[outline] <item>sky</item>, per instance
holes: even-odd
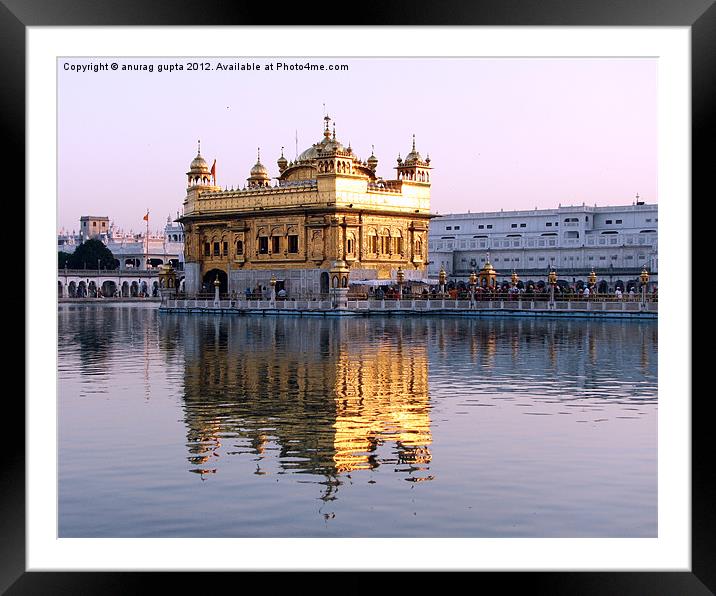
[[[262,162],[275,177],[282,145],[289,161],[302,151],[322,138],[325,112],[334,120],[337,138],[365,160],[374,145],[380,177],[394,178],[397,155],[409,153],[414,133],[418,152],[431,157],[431,211],[440,214],[556,207],[560,205],[631,205],[637,193],[647,203],[657,203],[657,59],[644,58],[451,58],[267,59],[206,58],[210,70],[202,69],[198,58],[106,59],[58,59],[58,229],[78,230],[81,215],[106,216],[124,230],[144,230],[143,215],[150,210],[150,229],[159,229],[181,209],[186,190],[186,173],[201,141],[201,152],[210,166],[217,159],[217,185],[243,187],[260,149]],[[277,63],[348,64],[348,71],[276,70]],[[217,64],[260,64],[261,70],[217,70]],[[118,63],[119,70],[79,71],[82,66]],[[122,65],[153,65],[153,71],[122,71]],[[158,65],[182,65],[185,69],[159,72]],[[197,63],[198,70],[188,70],[189,63]]]

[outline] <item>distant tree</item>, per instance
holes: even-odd
[[[58,268],[63,270],[67,264],[68,269],[70,267],[69,260],[73,254],[61,251],[58,254]]]
[[[99,263],[100,268],[107,269],[115,269],[117,266],[116,259],[112,253],[101,241],[94,239],[89,239],[76,248],[75,252],[68,256],[68,267],[74,269],[96,269]]]

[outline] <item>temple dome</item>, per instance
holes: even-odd
[[[267,168],[257,160],[257,162],[251,169],[249,174],[253,177],[269,177],[269,174]]]
[[[209,174],[210,170],[206,162],[199,152],[196,157],[192,161],[190,167],[190,173],[199,174]]]
[[[281,155],[277,161],[277,164],[282,171],[287,168],[288,162],[288,161],[283,154],[283,148],[282,146]]]
[[[348,152],[341,142],[336,139],[334,126],[332,138],[329,128],[330,117],[324,116],[325,126],[323,133],[323,139],[305,150],[296,158],[296,163],[311,161],[315,159],[322,153],[332,153],[338,151],[344,151]]]
[[[261,163],[260,158],[260,148],[257,152],[257,161],[255,165],[251,168],[250,173],[250,179],[263,179],[268,180],[270,176],[268,171],[266,167]]]

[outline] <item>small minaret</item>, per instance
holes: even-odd
[[[288,165],[288,161],[284,156],[283,152],[285,147],[281,147],[281,155],[279,159],[278,158],[277,163],[279,170],[279,174],[283,174],[283,172],[287,169]]]
[[[206,162],[200,152],[200,141],[199,139],[197,154],[190,164],[190,169],[187,173],[187,182],[189,188],[199,186],[210,186],[211,172]]]
[[[374,146],[372,145],[371,147],[372,151],[370,156],[367,160],[367,164],[370,170],[374,173],[375,173],[378,164],[378,160],[376,156],[374,154]]]
[[[396,168],[399,180],[417,183],[426,184],[430,184],[430,158],[423,159],[420,154],[416,149],[415,136],[413,133],[412,151],[403,160],[398,156],[397,162],[398,164]]]
[[[260,161],[260,147],[257,150],[257,162],[251,169],[249,178],[247,180],[249,188],[269,187],[270,176],[267,169]]]

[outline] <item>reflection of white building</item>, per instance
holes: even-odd
[[[646,204],[637,199],[635,204],[615,207],[561,206],[555,209],[469,213],[444,215],[432,221],[429,233],[429,275],[436,279],[442,266],[450,276],[467,278],[474,268],[479,270],[485,262],[489,250],[489,259],[499,274],[498,279],[508,280],[514,269],[523,280],[544,278],[550,266],[556,269],[560,278],[570,281],[585,280],[593,268],[599,278],[612,282],[637,278],[643,267],[647,268],[655,283],[657,270],[658,238],[657,231],[658,213],[657,204]]]
[[[136,233],[132,231],[127,232],[117,227],[106,217],[83,216],[80,220],[80,230],[69,233],[62,229],[58,235],[57,250],[71,254],[85,239],[96,238],[103,242],[118,260],[120,269],[152,269],[170,261],[176,269],[183,270],[184,258],[184,232],[182,224],[173,222],[169,216],[163,230]]]

